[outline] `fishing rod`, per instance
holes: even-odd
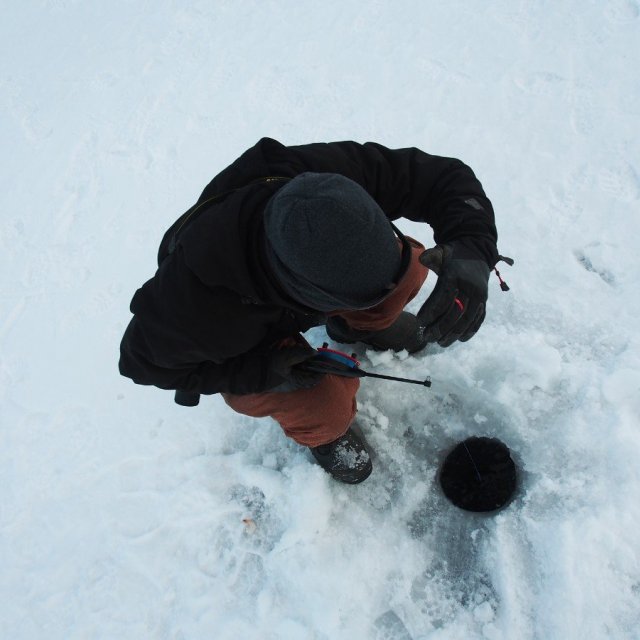
[[[295,366],[301,370],[345,377],[360,378],[367,377],[420,385],[426,387],[431,387],[431,380],[429,376],[424,380],[419,380],[369,372],[362,369],[355,353],[351,355],[328,347],[328,343],[324,343],[322,347],[316,349],[317,354],[306,361]],[[176,391],[174,399],[177,404],[184,406],[197,406],[200,399],[200,394],[180,391]]]
[[[355,353],[350,355],[340,351],[328,348],[328,343],[324,343],[322,347],[316,349],[317,355],[302,363],[296,366],[302,370],[348,377],[356,377],[360,378],[364,377],[375,378],[412,384],[416,384],[427,387],[431,387],[431,380],[429,376],[424,380],[419,380],[369,372],[360,368],[360,364]]]

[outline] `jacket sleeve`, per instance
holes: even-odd
[[[377,143],[335,142],[286,147],[270,139],[263,139],[259,144],[272,174],[289,175],[308,171],[340,173],[360,184],[376,200],[391,219],[401,217],[430,224],[434,231],[435,242],[442,243],[462,239],[492,267],[497,261],[497,233],[492,205],[471,168],[458,159],[431,155],[416,148],[390,149]]]
[[[122,375],[130,378],[137,384],[157,386],[162,389],[208,394],[223,393],[246,394],[264,391],[278,385],[282,380],[271,379],[267,353],[247,353],[230,359],[222,364],[206,360],[197,364],[186,364],[169,366],[155,363],[157,349],[152,349],[144,324],[144,320],[137,316],[131,320],[125,332],[120,349],[119,371]]]
[[[135,294],[131,304],[132,317],[121,342],[119,367],[120,373],[139,384],[154,385],[160,388],[207,394],[222,392],[241,394],[263,391],[280,383],[270,370],[268,350],[255,348],[251,342],[240,344],[229,339],[223,327],[216,326],[219,298],[203,285],[181,260],[172,256],[161,265],[154,277],[143,285]]]

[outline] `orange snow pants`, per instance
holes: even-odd
[[[359,379],[325,374],[318,384],[308,389],[301,389],[290,392],[267,392],[245,395],[222,394],[227,404],[237,412],[253,417],[271,417],[279,423],[286,435],[300,444],[311,447],[329,443],[344,435],[356,414],[357,406],[355,397],[359,387]],[[406,274],[389,296],[376,306],[365,310],[341,311],[334,314],[343,317],[352,329],[372,331],[385,329],[392,325],[404,308],[418,293],[427,276],[428,270],[418,261],[418,257],[424,250],[424,246],[411,238],[407,238],[412,246],[412,259]]]

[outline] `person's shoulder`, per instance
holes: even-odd
[[[258,140],[258,141],[254,146],[254,148],[266,148],[264,149],[275,148],[280,149],[285,148],[285,145],[273,138],[265,136]]]

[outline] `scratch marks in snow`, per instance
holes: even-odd
[[[524,92],[536,96],[540,96],[557,95],[558,87],[566,84],[567,79],[555,73],[540,71],[537,72],[519,75],[514,80],[516,86]]]
[[[609,0],[606,4],[604,11],[605,18],[611,23],[621,25],[632,23],[640,17],[640,7],[636,1],[632,0]]]
[[[37,103],[26,95],[20,84],[11,78],[2,78],[0,82],[0,98],[4,97],[4,110],[18,125],[27,142],[33,145],[51,136],[54,129],[51,123],[47,121],[44,111]]]
[[[374,626],[376,631],[375,640],[413,640],[407,629],[399,616],[391,609],[378,617],[375,621]]]
[[[630,203],[640,199],[640,177],[634,166],[622,158],[612,166],[602,170],[598,178],[598,183],[601,190],[606,193],[626,203]]]

